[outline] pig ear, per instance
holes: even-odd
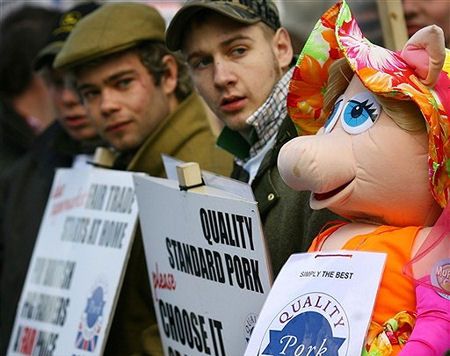
[[[405,45],[400,55],[413,70],[422,83],[431,87],[436,83],[443,66],[445,58],[445,42],[443,30],[439,27],[435,25],[431,25],[421,29],[412,36]]]

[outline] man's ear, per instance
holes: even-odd
[[[443,30],[439,27],[435,25],[431,25],[417,31],[407,42],[400,55],[413,69],[416,74],[423,84],[432,87],[437,81],[445,60],[445,43]]]
[[[175,92],[178,82],[178,65],[174,56],[170,55],[166,55],[162,57],[162,62],[164,66],[165,70],[161,80],[161,85],[163,89],[165,94],[169,95]]]
[[[281,68],[284,69],[288,68],[292,61],[293,57],[293,50],[290,37],[286,29],[284,28],[279,28],[276,32],[273,38],[273,47],[275,55]]]

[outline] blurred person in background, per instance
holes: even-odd
[[[56,111],[56,121],[47,128],[33,143],[28,153],[16,161],[9,171],[0,178],[0,292],[0,354],[6,354],[7,349],[23,284],[25,280],[35,241],[37,237],[56,169],[62,167],[69,167],[82,164],[89,160],[95,149],[101,142],[76,93],[67,86],[67,79],[64,73],[52,68],[53,60],[72,29],[81,18],[98,7],[96,3],[83,3],[62,14],[56,23],[46,45],[38,54],[34,62],[34,69],[41,72]]]
[[[280,15],[282,22],[289,32],[292,42],[295,54],[300,53],[304,44],[312,30],[318,18],[338,0],[322,0],[318,1],[312,0],[303,0],[301,1],[280,1],[276,4],[280,7]],[[353,12],[359,20],[360,26],[366,36],[371,42],[379,45],[383,45],[383,40],[380,22],[376,0],[348,0]]]
[[[54,108],[46,86],[42,77],[33,71],[32,66],[33,60],[39,51],[45,44],[60,13],[58,10],[26,5],[14,10],[4,17],[0,25],[0,175],[4,172],[14,161],[26,153],[30,148],[36,136],[40,134],[55,118]]]
[[[409,38],[420,29],[429,25],[436,24],[443,29],[447,48],[450,48],[450,0],[402,0],[403,7],[407,28]]]

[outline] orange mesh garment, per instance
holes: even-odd
[[[414,241],[421,227],[409,227],[401,228],[386,226],[380,226],[371,233],[357,236],[350,239],[341,249],[352,250],[388,253],[385,268],[377,295],[372,320],[382,325],[386,321],[401,311],[411,311],[415,312],[416,306],[415,291],[414,286],[412,281],[403,275],[402,271],[403,267],[411,258],[411,252]],[[326,238],[344,224],[339,224],[328,229],[316,237],[310,248],[309,252],[318,251]]]

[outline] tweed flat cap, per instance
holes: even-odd
[[[63,47],[55,59],[53,66],[58,69],[69,69],[101,57],[133,47],[143,41],[159,41],[164,42],[165,38],[165,21],[158,11],[154,7],[139,3],[111,3],[102,6],[81,20],[73,30],[65,42]]]
[[[275,30],[281,27],[278,10],[274,2],[270,0],[191,0],[186,2],[180,10],[176,13],[167,30],[166,38],[168,49],[175,51],[181,49],[184,34],[191,19],[200,11],[204,9],[208,9],[241,23],[250,25],[261,21]]]

